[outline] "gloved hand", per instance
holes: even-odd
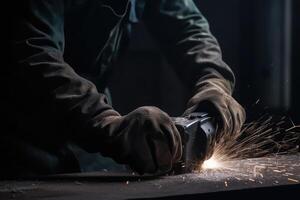
[[[228,81],[224,79],[216,78],[211,78],[205,80],[199,81],[196,86],[196,91],[193,97],[189,101],[187,107],[189,108],[185,111],[184,115],[197,111],[202,111],[210,113],[212,116],[216,117],[218,124],[220,132],[219,136],[222,137],[225,133],[226,135],[239,134],[242,126],[245,121],[246,115],[245,111],[241,105],[231,96],[231,87]]]
[[[181,138],[179,133],[171,119],[166,113],[155,107],[141,107],[124,116],[113,116],[104,118],[101,122],[101,125],[105,132],[109,134],[105,140],[101,154],[114,158],[118,163],[129,164],[131,168],[141,174],[148,173],[162,174],[170,171],[174,163],[178,162],[182,155]]]

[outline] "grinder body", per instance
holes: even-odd
[[[177,128],[180,133],[182,141],[183,153],[182,157],[179,163],[175,164],[173,171],[177,174],[185,173],[189,173],[193,171],[199,167],[204,161],[208,159],[212,156],[213,150],[215,143],[217,131],[217,125],[212,117],[207,114],[208,113],[203,113],[197,112],[184,117],[172,118]]]

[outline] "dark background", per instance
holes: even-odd
[[[209,21],[212,33],[216,36],[223,51],[223,58],[235,72],[237,80],[234,96],[246,109],[249,121],[260,113],[269,112],[290,116],[295,123],[300,123],[300,96],[299,92],[300,82],[298,77],[300,69],[300,43],[298,38],[300,26],[299,22],[300,18],[299,12],[300,1],[294,0],[194,0],[200,10]],[[158,106],[173,116],[179,115],[183,112],[189,93],[183,86],[159,50],[155,42],[148,34],[143,24],[139,23],[135,25],[129,50],[117,66],[118,70],[112,79],[110,87],[113,99],[113,105],[121,114],[126,114],[139,106],[148,105]]]

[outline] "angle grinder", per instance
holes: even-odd
[[[189,173],[197,169],[204,161],[208,159],[212,156],[217,134],[217,124],[214,119],[207,113],[197,112],[184,117],[180,117],[172,118],[177,128],[180,133],[182,140],[183,153],[182,157],[180,161],[174,165],[173,172],[176,174]]]

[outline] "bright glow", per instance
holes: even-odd
[[[221,163],[217,160],[212,157],[212,158],[209,159],[205,161],[204,162],[202,166],[202,169],[214,169],[219,168],[221,167]]]

